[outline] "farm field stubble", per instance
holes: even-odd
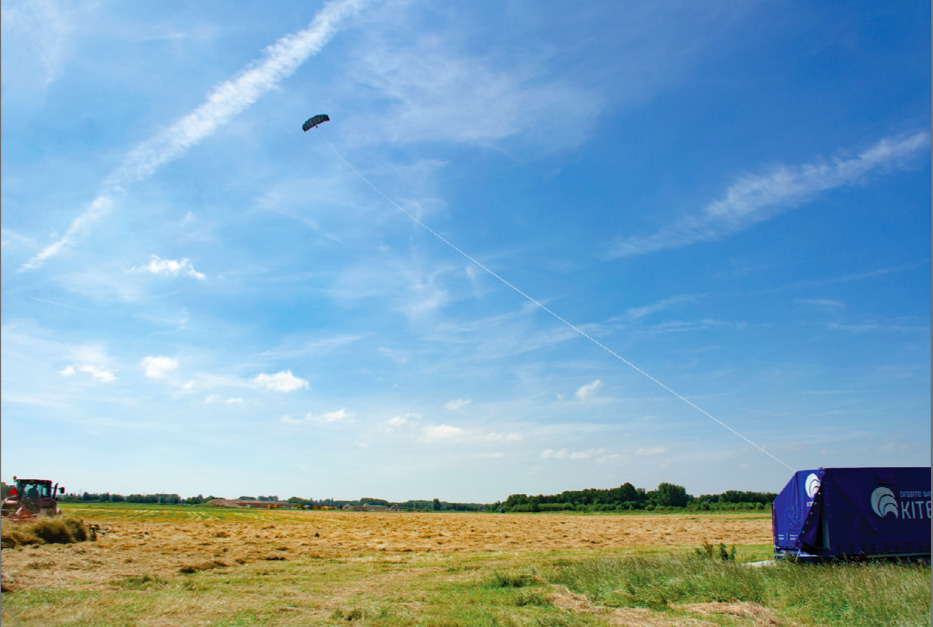
[[[563,577],[569,567],[623,557],[673,555],[696,562],[695,548],[705,543],[735,545],[740,560],[764,559],[770,555],[770,513],[613,515],[348,512],[333,511],[237,510],[200,507],[66,504],[66,514],[112,528],[95,542],[3,549],[3,624],[141,625],[358,624],[381,625],[585,625],[594,624],[795,625],[761,604],[717,597],[706,603],[659,604],[656,598],[644,607],[611,607],[598,604]]]

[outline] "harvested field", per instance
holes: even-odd
[[[929,568],[840,568],[826,571],[789,565],[753,569],[696,551],[704,544],[735,546],[738,562],[761,560],[771,555],[769,513],[613,515],[362,512],[234,509],[180,506],[72,505],[66,513],[101,528],[97,541],[70,544],[22,545],[2,550],[3,625],[332,625],[352,623],[363,625],[686,625],[917,624],[928,619]]]
[[[140,510],[109,517],[89,511],[73,514],[113,528],[95,542],[70,547],[44,546],[3,552],[3,582],[21,588],[79,587],[100,585],[116,577],[170,577],[180,572],[236,566],[259,561],[282,561],[298,559],[342,559],[375,556],[462,553],[540,554],[550,552],[591,554],[631,550],[698,547],[705,542],[733,545],[751,545],[771,542],[770,518],[760,514],[704,516],[690,515],[644,515],[592,516],[545,514],[423,513],[255,510],[193,511],[183,520],[157,520],[161,517],[177,517],[171,510]],[[55,568],[36,565],[55,563]]]

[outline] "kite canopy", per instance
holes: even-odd
[[[313,128],[326,121],[329,121],[330,117],[326,114],[318,114],[308,119],[302,126],[303,131],[307,132],[309,129]]]

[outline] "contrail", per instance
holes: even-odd
[[[339,22],[359,9],[367,0],[343,0],[327,4],[304,30],[284,36],[274,44],[265,49],[263,57],[247,66],[232,78],[215,86],[208,95],[204,103],[160,133],[140,144],[127,155],[120,167],[105,178],[97,196],[83,213],[74,219],[62,237],[42,250],[21,267],[20,271],[37,268],[46,260],[80,239],[92,224],[105,215],[112,207],[116,199],[125,193],[132,184],[146,179],[151,176],[163,165],[178,158],[251,105],[295,71],[309,57],[319,52],[336,33]]]
[[[393,206],[416,224],[497,280],[566,326],[608,353],[677,398],[775,461],[792,470],[791,466],[767,450],[711,414],[599,341],[534,298],[461,249],[423,222],[416,216],[402,207],[371,182],[337,151],[322,133],[323,140],[340,159],[364,182]]]

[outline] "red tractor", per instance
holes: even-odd
[[[61,515],[61,510],[57,507],[56,495],[65,493],[65,488],[54,484],[50,480],[34,479],[25,479],[14,477],[15,485],[11,487],[9,494],[3,501],[0,510],[4,519],[21,520],[29,520],[39,516],[52,516]]]

